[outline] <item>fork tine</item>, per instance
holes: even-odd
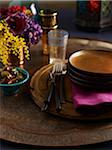
[[[62,65],[63,64],[59,63],[55,66],[57,66],[57,72],[60,73],[62,72]]]
[[[54,63],[52,70],[52,74],[56,73],[55,72],[55,65]]]

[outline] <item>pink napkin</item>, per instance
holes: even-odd
[[[91,109],[92,107],[92,109],[95,108],[99,108],[103,105],[104,107],[104,105],[108,105],[112,104],[112,91],[101,92],[92,90],[86,89],[74,84],[72,84],[72,97],[74,106],[76,109],[85,108]]]

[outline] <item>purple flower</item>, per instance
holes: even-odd
[[[18,13],[12,15],[6,18],[6,21],[10,27],[12,32],[13,32],[14,35],[18,35],[23,36],[26,40],[26,42],[30,42],[32,44],[36,44],[38,43],[40,39],[42,34],[42,30],[40,25],[32,20],[32,19],[23,13],[22,12],[18,12]]]
[[[15,34],[13,35],[18,35],[24,33],[24,29],[25,31],[27,27],[27,21],[24,15],[21,14],[23,13],[17,13],[15,14],[14,14],[6,18],[6,21],[11,29],[11,31]]]

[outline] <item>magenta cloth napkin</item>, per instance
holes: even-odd
[[[77,108],[86,107],[86,108],[88,107],[93,108],[99,105],[107,103],[109,104],[110,102],[112,105],[112,91],[101,92],[92,90],[86,89],[74,84],[72,84],[72,97],[74,106],[77,110]]]

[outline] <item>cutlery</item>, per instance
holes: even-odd
[[[65,99],[64,88],[64,76],[67,72],[67,66],[64,64],[62,64],[61,67],[62,73],[61,71],[60,80],[60,98],[61,104],[65,103]]]
[[[46,111],[47,110],[49,105],[51,101],[51,100],[54,90],[55,86],[54,88],[55,84],[55,76],[53,75],[53,71],[52,73],[51,71],[50,76],[51,82],[50,80],[51,83],[49,91],[47,98],[48,99],[44,101],[44,104],[41,110],[42,111]]]
[[[48,99],[44,101],[44,104],[41,110],[44,111],[46,111],[48,108],[51,101],[51,100],[53,93],[54,93],[56,105],[56,111],[59,112],[61,111],[62,107],[61,105],[64,101],[64,84],[63,86],[64,82],[63,79],[63,75],[66,74],[66,68],[65,64],[58,62],[56,62],[53,66],[51,73],[50,71],[50,75],[51,83],[50,88],[47,98]],[[58,93],[56,81],[58,75],[60,78],[59,83],[60,81],[59,89],[59,93]]]
[[[59,95],[56,84],[56,81],[55,84],[55,89],[54,87],[55,91],[55,97],[56,107],[56,111],[59,112],[60,112],[62,107],[61,108],[61,103]]]
[[[55,89],[55,93],[56,106],[56,110],[59,112],[60,111],[62,107],[61,104],[65,103],[64,102],[64,80],[63,75],[65,75],[67,71],[66,70],[66,65],[64,63],[60,62],[59,63],[55,63],[54,70],[56,72],[54,72],[56,76],[59,76],[60,78],[59,83],[60,81],[59,86],[59,94],[61,95],[56,94],[57,93],[56,86]]]

